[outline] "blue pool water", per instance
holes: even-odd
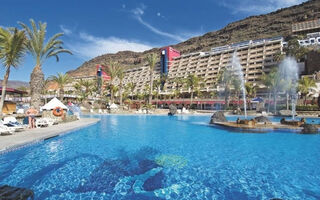
[[[27,147],[1,155],[0,160],[0,184],[6,184],[14,186],[30,188],[35,191],[36,199],[64,200],[73,199],[139,199],[177,199],[181,200],[208,199],[233,199],[237,200],[246,199],[270,199],[274,198],[291,199],[320,199],[320,135],[302,135],[293,133],[277,132],[272,132],[265,134],[249,134],[232,132],[207,125],[211,116],[126,116],[114,115],[112,116],[101,116],[101,122],[89,127]]]

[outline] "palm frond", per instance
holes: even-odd
[[[3,64],[5,67],[9,67],[13,66],[14,67],[18,67],[21,62],[23,57],[24,57],[26,48],[26,39],[25,32],[17,29],[17,28],[13,29],[9,28],[8,29],[0,28],[0,59]]]
[[[64,34],[62,33],[57,33],[46,42],[46,31],[47,25],[46,23],[38,22],[38,27],[37,25],[33,19],[30,19],[31,28],[30,28],[26,25],[20,22],[21,23],[19,23],[26,32],[28,37],[28,45],[27,43],[28,50],[31,54],[36,60],[37,64],[41,66],[45,60],[51,57],[55,57],[57,62],[59,59],[58,54],[63,53],[67,53],[72,54],[71,51],[63,48],[63,41],[58,39],[60,37]]]

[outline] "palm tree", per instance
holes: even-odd
[[[305,99],[304,100],[304,105],[306,105],[307,101],[307,96],[309,92],[309,89],[313,87],[316,87],[316,83],[315,83],[314,79],[311,79],[307,77],[303,77],[303,78],[299,80],[298,90],[303,94]]]
[[[119,86],[120,104],[121,106],[123,102],[122,101],[123,93],[122,95],[123,89],[123,80],[125,76],[125,72],[124,67],[120,66],[119,67],[117,71],[117,73],[118,71],[117,76],[119,80]]]
[[[224,88],[224,92],[225,102],[227,109],[229,106],[229,99],[231,91],[232,81],[232,73],[229,69],[225,68],[225,69],[219,72],[218,79],[218,83],[222,85]]]
[[[131,100],[133,100],[133,93],[136,87],[136,83],[131,82],[127,84],[127,87],[130,92],[131,96]]]
[[[300,45],[298,41],[299,38],[291,38],[287,43],[286,47],[284,48],[284,52],[286,52],[286,55],[291,56],[296,58],[296,60],[300,60],[300,59],[304,58],[304,56],[308,53],[308,49]]]
[[[183,85],[185,81],[184,79],[180,78],[176,78],[174,79],[175,87],[175,97],[178,97],[180,94],[180,90]]]
[[[237,77],[232,77],[232,79],[231,83],[233,87],[235,95],[236,99],[237,97],[238,103],[238,107],[240,107],[240,102],[241,86],[241,80]]]
[[[251,98],[255,98],[256,96],[256,89],[255,85],[252,85],[254,84],[250,82],[246,82],[245,85],[246,93],[247,97]]]
[[[153,54],[149,54],[146,58],[147,64],[148,62],[150,76],[150,80],[149,95],[149,99],[148,103],[151,104],[152,98],[153,82],[153,75],[155,66],[158,60],[158,56],[156,54],[152,53]]]
[[[153,94],[151,95],[155,96],[156,102],[156,107],[158,107],[158,101],[159,95],[161,88],[162,84],[161,82],[161,78],[157,79],[156,79],[153,84]]]
[[[195,90],[199,88],[200,86],[201,79],[194,74],[189,74],[185,81],[186,86],[189,90],[190,89],[191,96],[190,101],[190,106],[192,105],[193,97]]]
[[[24,57],[26,50],[26,39],[25,32],[23,31],[18,30],[17,28],[13,29],[5,29],[0,27],[0,59],[6,69],[6,71],[2,84],[2,93],[0,105],[0,112],[2,116],[2,109],[3,107],[6,94],[6,90],[7,84],[9,78],[10,72],[11,67],[17,68],[21,62],[23,57]]]
[[[46,30],[47,24],[39,21],[38,26],[33,19],[30,19],[31,28],[21,22],[19,23],[23,28],[26,32],[28,39],[27,47],[29,52],[33,56],[36,61],[36,64],[31,74],[30,79],[31,100],[31,104],[37,109],[39,109],[41,102],[41,93],[43,89],[44,85],[44,75],[42,71],[42,65],[47,59],[51,57],[55,57],[57,62],[59,61],[59,53],[66,53],[73,54],[68,50],[63,48],[63,41],[58,39],[64,34],[62,33],[57,33],[52,37],[45,43]]]
[[[59,89],[59,92],[60,100],[63,100],[64,90],[64,88],[67,84],[72,83],[73,79],[67,74],[58,73],[57,76],[53,75],[48,78],[48,80],[57,84]]]
[[[114,90],[115,92],[113,84],[114,80],[118,75],[119,65],[118,63],[110,61],[109,66],[107,68],[107,73],[110,77],[110,89],[111,99],[111,103],[115,102],[114,101]]]
[[[93,85],[94,85],[92,81],[88,80],[80,79],[78,82],[73,85],[74,89],[75,89],[77,94],[80,95],[80,100],[81,102],[86,99],[87,99],[89,95],[90,95],[92,91],[91,89]]]
[[[245,84],[246,94],[248,98],[255,98],[256,96],[256,89],[255,85],[254,85],[250,82],[246,82]],[[250,102],[249,104],[250,110],[252,109],[251,104]]]
[[[278,70],[277,68],[273,68],[268,74],[266,74],[263,72],[261,79],[264,85],[268,88],[269,92],[268,102],[268,113],[270,110],[270,101],[271,95],[273,92],[274,104],[274,112],[276,112],[276,103],[277,98],[276,98],[278,90],[277,86],[279,85],[280,79],[279,75]]]

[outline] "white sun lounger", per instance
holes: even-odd
[[[6,125],[2,122],[4,121],[0,121],[0,126],[1,130],[0,131],[4,131],[7,132],[12,133],[17,131],[17,128],[13,126]]]
[[[19,130],[23,130],[23,129],[27,128],[27,125],[22,125],[24,124],[19,123],[15,117],[9,116],[10,117],[5,117],[3,120],[3,124],[8,126],[12,126]]]
[[[56,120],[49,118],[38,118],[40,119],[36,119],[36,124],[35,124],[37,128],[44,127],[45,127],[51,126],[57,124]]]

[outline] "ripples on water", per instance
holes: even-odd
[[[0,183],[14,186],[31,188],[35,191],[36,199],[162,199],[236,199],[269,199],[273,198],[292,199],[320,199],[320,147],[320,140],[319,135],[303,135],[281,132],[273,132],[266,134],[239,134],[207,125],[211,116],[179,116],[175,117],[159,116],[101,116],[101,122],[95,125],[61,137],[51,139],[38,144],[5,154],[0,156]]]

